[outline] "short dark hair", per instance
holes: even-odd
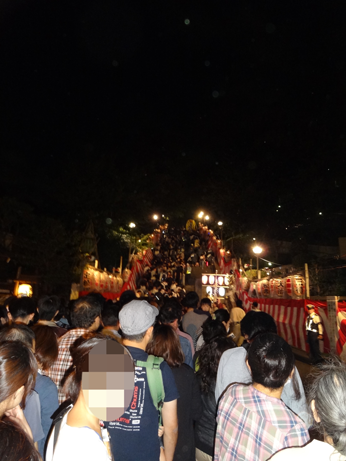
[[[158,319],[161,323],[168,324],[173,323],[176,319],[180,320],[183,314],[182,307],[179,302],[176,298],[168,298],[160,309]]]
[[[152,354],[159,357],[163,357],[170,367],[176,367],[181,365],[184,361],[184,356],[183,352],[181,348],[180,342],[178,337],[171,326],[163,324],[156,324],[153,331],[153,337],[148,345],[146,350],[148,354]]]
[[[132,290],[125,290],[121,295],[119,301],[119,305],[120,303],[121,307],[130,302],[137,299],[135,292]]]
[[[58,296],[45,296],[41,298],[40,298],[38,302],[38,306],[39,318],[41,320],[51,320],[60,308],[60,300]]]
[[[264,312],[249,311],[241,321],[241,331],[243,336],[248,335],[248,340],[253,340],[256,336],[262,333],[270,332],[276,334],[277,332],[277,328],[274,320],[272,316]]]
[[[279,336],[273,333],[263,333],[256,337],[250,346],[247,358],[254,383],[260,384],[269,389],[278,389],[283,387],[293,370],[295,361],[294,355],[291,348],[285,340]]]
[[[45,325],[37,324],[32,327],[32,329],[35,335],[35,356],[40,364],[42,365],[42,369],[46,370],[50,368],[58,357],[58,343],[56,335],[52,327]]]
[[[0,421],[0,459],[8,461],[28,460],[29,461],[40,461],[41,458],[33,443],[22,429],[16,424],[10,421]]]
[[[24,318],[28,316],[28,315],[35,314],[36,312],[36,307],[35,302],[32,298],[26,297],[22,297],[24,298],[14,298],[10,301],[9,306],[9,311],[11,314],[13,320],[15,320],[19,318]]]
[[[221,322],[225,322],[226,323],[230,320],[230,316],[229,312],[225,309],[218,309],[213,313],[213,317],[215,317],[215,319]]]
[[[192,292],[188,292],[183,300],[183,306],[187,307],[188,308],[196,308],[198,304],[199,300],[199,296],[198,295],[195,291],[190,291]]]
[[[253,307],[258,307],[258,302],[255,301],[252,303]]]
[[[212,305],[211,300],[209,298],[205,297],[206,298],[202,298],[200,302],[201,307],[204,304],[206,304],[210,306],[211,307]]]
[[[94,322],[96,318],[101,316],[102,305],[99,299],[93,296],[86,296],[80,298],[73,303],[71,314],[71,322],[74,328],[89,328]]]
[[[17,324],[13,323],[11,324],[7,324],[3,326],[0,330],[0,341],[19,341],[25,344],[28,348],[32,349],[35,338],[35,335],[31,328],[26,325],[22,324]]]
[[[102,312],[102,321],[104,326],[117,326],[119,322],[119,315],[120,307],[115,305],[110,305],[107,303]]]

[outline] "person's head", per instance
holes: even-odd
[[[184,361],[184,355],[180,343],[179,339],[174,330],[170,325],[160,324],[156,324],[153,331],[153,336],[146,349],[147,353],[160,357],[163,357],[170,367],[176,367],[181,365]]]
[[[270,390],[276,390],[282,388],[288,379],[293,373],[295,359],[291,348],[285,340],[279,336],[273,333],[264,333],[258,335],[253,341],[248,351],[247,361],[250,369],[254,384],[259,384]]]
[[[159,312],[157,308],[151,305],[145,300],[134,300],[122,307],[119,313],[119,320],[120,326],[124,340],[136,343],[148,343],[152,334],[153,325]]]
[[[258,302],[254,301],[252,304],[252,308],[256,308],[254,309],[258,308]]]
[[[32,298],[26,297],[21,298],[13,298],[9,304],[9,311],[11,318],[13,322],[20,323],[29,324],[33,320],[36,310],[35,302]]]
[[[165,324],[171,324],[173,328],[177,328],[182,316],[182,306],[176,298],[172,297],[173,298],[167,298],[163,306],[161,307],[158,318],[159,322]]]
[[[315,306],[312,304],[308,304],[306,305],[308,312],[309,315],[315,312]]]
[[[108,303],[105,307],[102,312],[102,322],[105,328],[106,327],[110,327],[117,330],[119,329],[119,315],[120,307],[117,305]]]
[[[277,332],[277,328],[274,320],[272,316],[264,312],[249,311],[241,321],[241,330],[242,334],[249,342],[253,340],[257,335],[268,332],[276,334]]]
[[[19,403],[24,402],[27,395],[34,386],[37,373],[37,363],[33,353],[25,344],[20,341],[5,341],[0,343],[0,420],[5,412],[19,405]]]
[[[227,333],[223,323],[219,320],[211,318],[208,318],[202,325],[204,344],[199,352],[198,359],[198,369],[197,374],[200,380],[200,385],[201,391],[206,393],[209,392],[210,387],[216,379],[217,371],[220,359],[223,352],[235,346],[233,342],[227,338]]]
[[[141,289],[145,289],[146,291],[147,287],[147,280],[145,279],[141,279],[139,283],[139,285]]]
[[[34,351],[35,347],[35,334],[31,328],[24,324],[5,324],[0,330],[0,342],[7,341],[19,341],[25,344],[25,346]]]
[[[4,325],[9,322],[8,312],[7,311],[6,306],[2,305],[0,305],[0,326],[3,325]]]
[[[48,370],[54,363],[58,356],[58,343],[56,335],[53,328],[46,325],[35,324],[32,328],[35,336],[35,348],[34,353],[40,368],[43,370]]]
[[[119,304],[121,307],[127,304],[131,301],[136,299],[136,293],[132,290],[125,290],[121,295],[119,300]]]
[[[346,365],[335,358],[331,361],[320,366],[320,372],[315,377],[310,386],[307,397],[313,414],[314,422],[314,428],[320,433],[324,440],[333,445],[336,450],[344,456],[346,456]]]
[[[80,298],[73,303],[71,314],[71,321],[74,328],[83,328],[88,329],[91,331],[95,331],[99,328],[100,324],[101,311],[103,306],[99,299],[93,296],[86,296]]]
[[[230,321],[230,316],[229,312],[225,309],[218,309],[213,313],[212,317],[219,321],[220,321],[225,327],[227,334],[230,328],[230,324],[231,320]]]
[[[64,392],[74,405],[79,399],[81,404],[78,408],[79,415],[85,414],[87,418],[92,417],[106,421],[112,421],[120,417],[129,405],[134,391],[134,363],[129,351],[116,341],[105,337],[100,334],[89,332],[77,339],[71,347],[72,364],[62,382]]]
[[[211,300],[208,298],[202,298],[200,303],[200,307],[203,311],[208,312],[210,312],[212,307]]]
[[[33,443],[22,429],[14,423],[10,421],[0,421],[0,459],[3,461],[16,461],[20,460],[24,461],[41,461],[41,458]]]
[[[188,292],[183,300],[183,306],[187,308],[188,309],[193,309],[197,308],[199,300],[199,296],[198,295],[195,291],[190,291],[192,292]]]
[[[41,320],[52,321],[57,314],[58,314],[60,306],[60,300],[58,296],[45,296],[41,298],[40,298],[38,302],[38,306],[39,318]]]

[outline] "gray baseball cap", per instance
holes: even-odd
[[[156,317],[159,313],[158,309],[150,304],[144,300],[134,300],[123,306],[119,313],[119,320],[122,331],[127,335],[135,335],[143,333],[151,326],[154,324]]]

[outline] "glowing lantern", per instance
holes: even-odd
[[[220,287],[219,286],[218,291],[220,297],[224,297],[225,295],[225,289],[224,287]]]
[[[215,282],[215,278],[214,275],[210,275],[209,278],[209,282],[212,286]]]
[[[224,283],[224,278],[220,276],[218,278],[218,283],[219,285],[223,285]]]
[[[213,290],[212,287],[208,286],[206,289],[206,293],[211,296],[213,294]]]
[[[207,275],[203,275],[202,278],[202,284],[205,285],[208,283],[208,277]]]
[[[32,286],[28,284],[21,284],[20,286],[19,284],[17,296],[20,297],[32,297]]]

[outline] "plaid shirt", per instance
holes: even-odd
[[[59,346],[59,350],[57,359],[49,370],[46,374],[52,379],[57,386],[58,392],[59,405],[66,400],[66,395],[62,392],[61,381],[65,374],[68,369],[72,364],[72,358],[70,352],[70,348],[76,340],[89,330],[82,328],[78,328],[69,331],[63,336],[59,338],[58,342]]]
[[[284,448],[305,445],[309,440],[308,430],[302,420],[296,415],[279,399],[270,397],[256,390],[252,385],[234,384],[227,389],[219,404],[217,420],[217,429],[215,443],[215,454],[214,461],[265,461],[273,454]]]

